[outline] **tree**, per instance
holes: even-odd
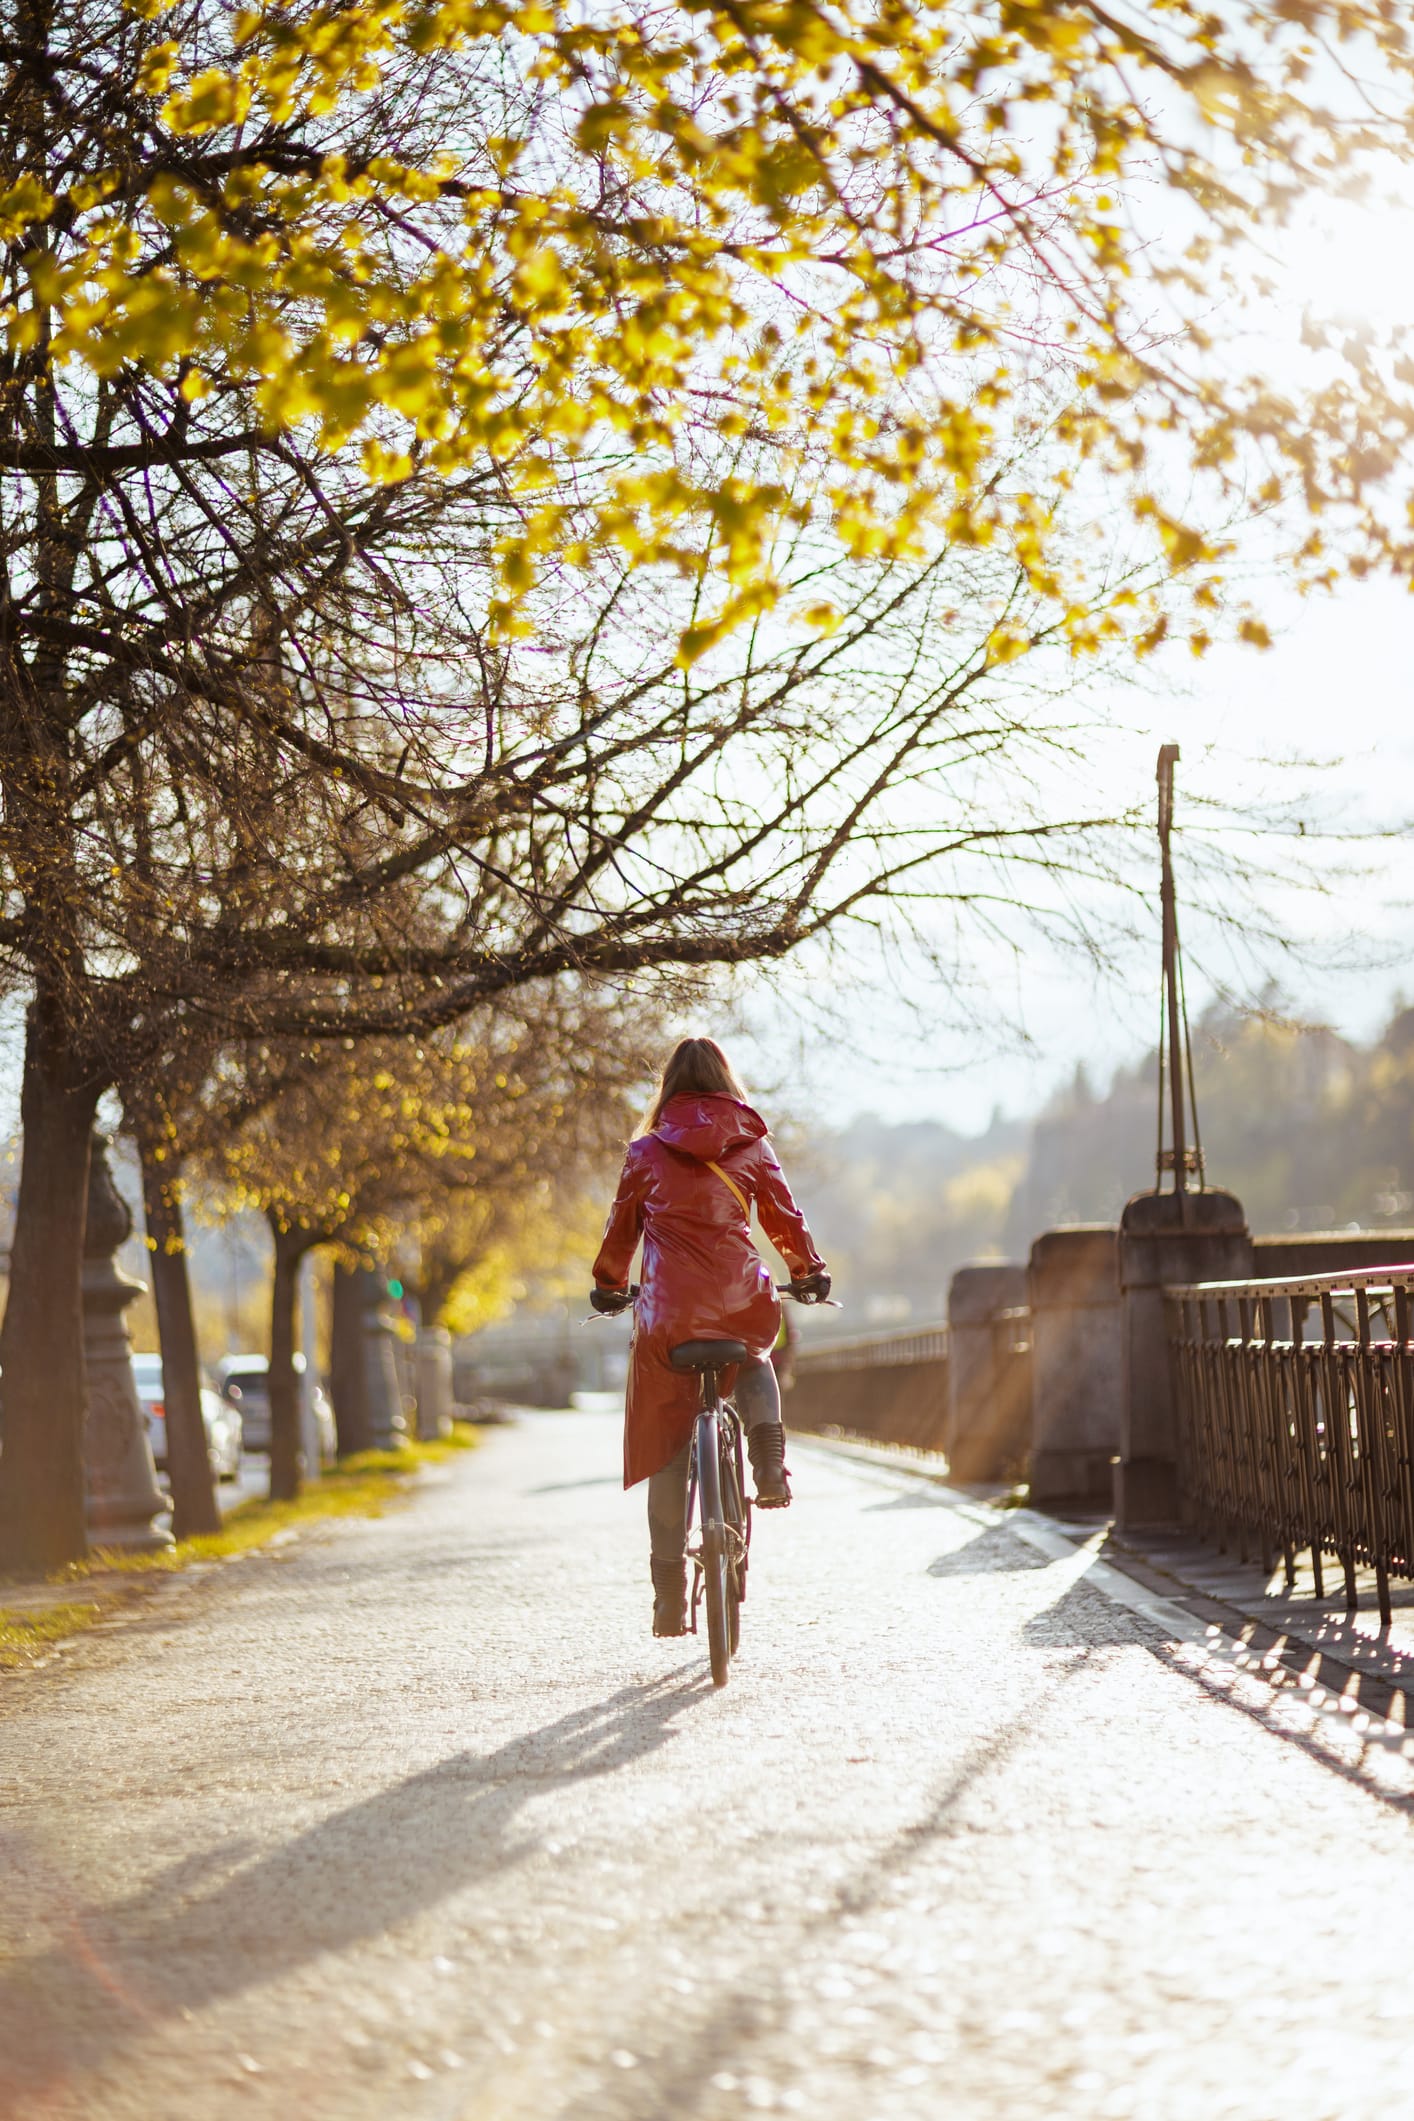
[[[511,1004],[423,1038],[349,1043],[330,1050],[268,1047],[250,1056],[244,1072],[229,1059],[208,1090],[204,1111],[189,1124],[188,1143],[202,1142],[206,1172],[219,1179],[224,1204],[263,1212],[271,1227],[275,1264],[271,1323],[272,1497],[291,1497],[299,1486],[296,1373],[294,1369],[296,1277],[301,1256],[316,1245],[337,1244],[346,1260],[387,1256],[399,1241],[438,1258],[441,1289],[427,1283],[429,1304],[448,1299],[459,1276],[492,1243],[544,1228],[549,1210],[570,1207],[591,1173],[599,1178],[629,1132],[632,1095],[647,1083],[650,1045],[661,1038],[661,1011],[577,993],[566,983],[518,992]]]
[[[4,225],[17,261],[8,321],[20,380],[54,360],[83,362],[102,385],[142,368],[176,385],[160,421],[137,417],[127,388],[112,432],[29,436],[24,469],[114,468],[126,458],[238,457],[279,431],[316,430],[326,451],[357,440],[371,478],[477,468],[502,523],[500,620],[506,625],[542,558],[584,541],[587,480],[592,531],[641,557],[672,556],[685,518],[716,526],[728,592],[759,609],[763,535],[801,508],[773,455],[745,473],[734,452],[753,433],[815,435],[840,531],[873,550],[945,507],[958,536],[1029,526],[1040,583],[1049,539],[1031,494],[989,477],[1039,367],[1064,373],[1066,449],[1138,475],[1132,503],[1178,557],[1202,536],[1169,518],[1148,467],[1148,436],[1176,431],[1199,472],[1236,475],[1244,436],[1271,450],[1312,504],[1348,499],[1381,549],[1408,554],[1365,496],[1395,465],[1409,431],[1410,390],[1367,342],[1343,346],[1350,373],[1300,406],[1213,364],[1212,299],[1225,248],[1286,217],[1302,186],[1357,185],[1374,155],[1407,150],[1414,103],[1414,47],[1389,0],[1242,0],[1219,15],[1197,0],[1122,15],[1092,0],[777,7],[769,0],[694,5],[686,16],[628,4],[601,23],[542,0],[375,0],[252,7],[25,0],[4,54],[12,70]],[[1135,196],[1165,186],[1181,203],[1178,240],[1138,240]],[[212,432],[211,399],[238,420]]]
[[[221,1517],[201,1406],[201,1371],[189,1280],[182,1184],[183,1158],[172,1123],[173,1084],[160,1095],[150,1083],[144,1096],[129,1085],[124,1118],[137,1143],[141,1169],[145,1228],[162,1360],[168,1479],[172,1497],[173,1534],[179,1540],[220,1529]]]
[[[7,1432],[0,1500],[15,1558],[53,1562],[79,1537],[79,1366],[56,1299],[79,1266],[70,1193],[83,1166],[71,1124],[112,1080],[139,1103],[154,1080],[185,1080],[211,1047],[426,1035],[523,988],[554,979],[593,983],[777,957],[807,936],[958,874],[958,898],[976,897],[978,860],[1008,850],[1023,864],[1059,851],[1086,814],[1044,817],[1013,768],[1063,722],[1044,682],[1022,674],[1063,640],[1064,624],[1012,552],[940,542],[923,562],[850,560],[828,536],[797,530],[773,558],[787,590],[773,611],[682,668],[673,597],[627,564],[547,580],[536,593],[534,639],[493,650],[473,591],[486,543],[446,501],[395,488],[396,508],[351,485],[334,512],[324,473],[317,507],[298,478],[299,536],[268,537],[270,502],[171,509],[152,545],[196,597],[218,521],[259,575],[258,629],[239,569],[226,600],[207,594],[204,627],[176,664],[151,635],[142,650],[160,668],[136,681],[118,650],[149,598],[144,541],[116,553],[65,541],[92,594],[115,606],[112,656],[79,656],[53,698],[69,776],[50,840],[0,834],[14,911],[4,937],[33,986],[26,1053],[26,1150],[6,1328]],[[183,593],[174,589],[154,631],[188,639]],[[975,774],[1010,744],[1016,755],[985,797]],[[829,629],[796,621],[833,590]],[[1111,582],[1113,600],[1143,591],[1134,569]],[[918,651],[935,628],[949,645],[940,663]]]
[[[192,1025],[237,1040],[402,1036],[532,982],[766,958],[991,846],[1037,859],[1077,818],[949,801],[958,829],[929,835],[899,792],[1030,734],[996,705],[1000,672],[1037,644],[1154,643],[1171,621],[1147,555],[1185,571],[1201,612],[1221,595],[1212,540],[1174,511],[1147,454],[1152,431],[1230,505],[1258,454],[1312,502],[1348,502],[1371,552],[1404,553],[1379,477],[1406,428],[1405,389],[1367,347],[1351,384],[1290,407],[1256,384],[1224,392],[1147,319],[1117,199],[1146,166],[1178,187],[1214,241],[1347,152],[1341,123],[1302,99],[1301,47],[1327,28],[1367,41],[1386,97],[1348,135],[1356,154],[1399,139],[1410,99],[1401,29],[1373,0],[1207,16],[1178,0],[1156,28],[1126,27],[1097,5],[696,9],[686,18],[628,9],[602,25],[551,6],[301,5],[235,15],[207,0],[156,13],[110,0],[21,0],[1,47],[0,144],[3,707],[0,711],[0,942],[30,999],[23,1096],[25,1147],[3,1347],[7,1432],[0,1510],[10,1560],[50,1564],[82,1550],[77,1278],[89,1121],[104,1084],[135,1080]],[[1069,536],[1065,494],[1089,464],[1128,480],[1136,555],[1126,578]],[[1195,109],[1233,149],[1221,168],[1190,145]],[[1208,268],[1168,273],[1164,298],[1195,304]],[[936,626],[947,642],[937,680],[918,654]],[[1159,98],[1141,111],[1128,84],[1136,68]]]

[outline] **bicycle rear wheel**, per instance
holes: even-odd
[[[713,1411],[699,1417],[697,1459],[702,1530],[701,1561],[704,1600],[707,1612],[709,1652],[713,1682],[719,1687],[727,1683],[731,1652],[731,1634],[728,1607],[728,1583],[731,1572],[727,1551],[728,1541],[724,1518],[717,1418]]]

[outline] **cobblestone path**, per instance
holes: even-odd
[[[1079,2121],[1335,2121],[1414,2108],[1414,1823],[1403,1733],[1200,1643],[1181,1644],[1060,1540],[1052,1550],[917,1481],[799,1445],[794,1510],[760,1522],[741,1659],[724,1694],[710,1688],[702,1646],[652,1641],[641,1496],[617,1488],[617,1425],[606,1416],[541,1416],[498,1434],[384,1519],[329,1531],[175,1591],[142,1617],[80,1640],[50,1667],[0,1683],[0,2116],[24,2121],[714,2121],[761,2112],[843,2121],[1064,2116]]]

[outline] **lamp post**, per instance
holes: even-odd
[[[1114,1464],[1114,1514],[1122,1527],[1174,1520],[1180,1512],[1175,1406],[1168,1341],[1165,1289],[1174,1284],[1251,1276],[1252,1242],[1241,1203],[1232,1194],[1207,1184],[1199,1132],[1182,971],[1172,850],[1176,745],[1161,747],[1157,771],[1162,955],[1158,1133],[1155,1186],[1127,1201],[1119,1224],[1118,1275],[1122,1301],[1123,1381],[1119,1455]]]

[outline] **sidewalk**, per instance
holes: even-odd
[[[1373,1570],[1357,1571],[1358,1611],[1347,1616],[1341,1565],[1325,1557],[1323,1598],[1315,1598],[1309,1551],[1298,1555],[1295,1584],[1288,1592],[1280,1565],[1271,1573],[1204,1543],[1182,1526],[1120,1533],[1105,1514],[1069,1518],[1009,1505],[1007,1490],[951,1485],[943,1455],[846,1439],[802,1435],[801,1439],[943,1485],[1024,1534],[1028,1527],[1048,1528],[1183,1612],[1204,1628],[1220,1630],[1270,1673],[1288,1675],[1305,1691],[1320,1693],[1414,1729],[1414,1583],[1390,1582],[1393,1622],[1388,1632],[1380,1627]]]
[[[250,1556],[278,1553],[306,1533],[341,1517],[376,1515],[410,1490],[424,1473],[444,1460],[472,1447],[475,1439],[460,1432],[444,1442],[411,1444],[394,1453],[369,1453],[326,1471],[293,1502],[267,1503],[268,1467],[260,1460],[250,1460],[239,1482],[219,1491],[223,1530],[164,1550],[130,1555],[109,1566],[105,1556],[40,1581],[0,1576],[0,1677],[53,1661],[69,1638],[128,1617],[134,1608],[200,1584]]]
[[[792,1437],[797,1506],[758,1523],[741,1656],[724,1691],[711,1686],[703,1641],[652,1638],[641,1498],[621,1491],[619,1415],[537,1412],[426,1483],[410,1506],[291,1548],[71,1658],[60,1683],[1,1685],[0,2112],[13,2121],[520,2121],[1299,2121],[1407,2114],[1412,2030],[1399,1971],[1414,1953],[1414,1737],[1266,1676],[1248,1654],[1040,1518]]]
[[[46,1582],[0,1577],[0,1686],[8,1676],[50,1663],[62,1654],[63,1645],[75,1636],[122,1619],[159,1598],[168,1598],[228,1564],[219,1561],[189,1562],[184,1568],[131,1570],[90,1567],[80,1574]]]
[[[137,1603],[144,1602],[179,1575],[197,1579],[225,1565],[224,1559],[187,1561],[180,1570],[93,1567],[47,1580],[17,1579],[0,1575],[0,1673],[49,1660],[58,1641],[105,1618],[115,1617]],[[239,1505],[262,1498],[268,1485],[268,1464],[252,1459],[244,1461],[238,1481],[217,1485],[217,1502],[223,1522]],[[291,1532],[271,1534],[270,1544],[283,1543],[295,1535]],[[170,1527],[169,1514],[156,1520],[161,1527]],[[25,1639],[33,1629],[33,1641]]]

